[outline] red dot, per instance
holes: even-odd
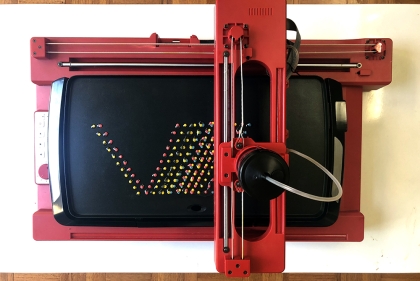
[[[122,159],[123,157],[124,156],[120,154],[118,157],[118,158]]]
[[[148,188],[151,189],[153,187],[150,185],[148,185]]]
[[[142,185],[144,184],[140,185],[140,189],[144,189],[144,185]]]
[[[130,177],[133,178],[135,177],[135,174],[131,174]]]
[[[127,172],[130,172],[132,170],[129,166],[129,168],[127,168]]]
[[[116,147],[115,147],[112,149],[116,152],[118,152],[120,150]]]
[[[140,182],[140,180],[138,178],[136,181],[136,184],[139,184]]]
[[[98,128],[102,128],[104,126],[102,124],[98,124],[97,126]]]
[[[158,161],[162,164],[163,162],[163,160]]]
[[[108,136],[108,132],[104,132],[103,135],[103,136],[107,137],[105,136]]]
[[[108,144],[112,144],[113,142],[113,140],[109,140],[108,143]]]
[[[123,165],[127,165],[127,161],[124,160],[123,163]]]

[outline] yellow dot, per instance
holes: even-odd
[[[137,191],[136,195],[140,195],[142,193],[138,192]]]
[[[157,192],[153,191],[152,194],[155,195],[156,193]]]
[[[120,166],[120,162],[116,162],[116,165],[119,166]]]
[[[105,145],[108,143],[104,140],[102,143]]]
[[[115,154],[111,154],[111,156],[114,160],[116,158]]]
[[[133,186],[134,191],[136,189],[138,188],[135,186]]]
[[[200,191],[197,191],[197,194],[200,194]]]
[[[124,174],[124,178],[125,176],[127,179],[128,175],[129,174]]]
[[[183,127],[187,127],[187,124],[184,124]]]
[[[160,176],[163,177],[164,175],[165,174],[161,173]]]
[[[167,170],[167,168],[165,167],[163,167],[163,170]]]
[[[176,150],[176,146],[175,146],[171,149]]]
[[[90,128],[96,128],[96,125],[94,124],[90,126],[92,127]]]
[[[101,136],[102,134],[99,132],[96,133],[97,136]]]
[[[128,182],[131,184],[132,182],[133,184],[133,180],[131,178]]]
[[[157,179],[157,183],[160,183],[161,182],[160,178],[158,181]]]

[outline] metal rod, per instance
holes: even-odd
[[[240,38],[240,66],[241,86],[241,121],[239,138],[243,138],[244,114],[244,104],[243,73],[243,67],[242,46],[242,38]],[[241,253],[242,261],[244,258],[244,201],[243,192],[242,190],[241,197]]]
[[[242,252],[242,261],[244,258],[244,191],[242,191],[241,194],[241,227],[241,233],[242,241],[241,239],[242,244],[242,248],[241,246]]]
[[[155,42],[151,43],[131,42],[89,42],[85,43],[77,42],[49,42],[51,43],[46,43],[46,45],[138,45],[157,46],[155,45],[164,46],[214,46],[214,44],[212,43],[185,43],[175,42],[165,43]]]
[[[94,62],[90,63],[66,62],[60,62],[57,66],[64,67],[214,67],[214,65],[212,64],[191,64],[171,63],[104,63]]]
[[[230,75],[231,85],[230,102],[231,100],[230,107],[230,127],[231,131],[230,135],[233,139],[235,135],[235,79],[234,81],[235,73],[235,65],[234,61],[236,57],[234,51],[234,40],[232,37],[231,42],[231,68]],[[230,188],[231,200],[231,204],[230,208],[231,220],[231,258],[234,259],[234,247],[235,225],[235,208],[234,210],[235,202],[235,193],[234,188]]]
[[[312,52],[299,52],[299,54],[338,54],[355,53],[373,53],[377,51],[314,51]]]
[[[229,53],[225,51],[223,60],[224,74],[223,78],[224,80],[223,88],[224,92],[223,101],[224,99],[223,122],[224,122],[223,126],[223,141],[226,142],[229,140],[229,132],[228,123],[229,110],[228,81],[228,59]],[[223,247],[224,247],[223,251],[227,253],[228,245],[228,226],[229,228],[228,219],[228,186],[224,186],[223,189],[223,217],[224,221],[223,230]]]
[[[180,46],[214,46],[214,43],[192,43],[170,42],[164,42],[166,43],[158,42],[153,42],[149,43],[143,42],[49,42],[45,45],[141,45],[152,46],[156,45],[169,46],[175,46],[173,45]],[[361,44],[357,43],[353,44],[349,43],[326,44],[306,43],[299,46],[374,46],[377,45],[372,43],[366,44]]]
[[[90,63],[88,62],[84,63],[68,62],[59,62],[57,66],[64,67],[214,67],[214,64],[193,64],[171,63],[115,63],[109,62],[111,63],[103,62],[105,63],[95,62]],[[318,67],[325,68],[362,68],[362,63],[337,64],[331,64],[298,64],[298,67]],[[233,89],[234,86],[232,82],[231,88]],[[233,63],[232,68],[233,70]]]
[[[212,55],[214,54],[213,50],[212,52],[183,52],[167,51],[157,52],[149,51],[147,52],[133,51],[80,51],[47,51],[48,54],[162,54],[166,55],[170,54],[201,55]],[[299,54],[337,54],[358,53],[375,53],[378,51],[362,50],[358,51],[356,50],[351,50],[347,51],[343,50],[344,51],[319,51],[303,52],[299,52]]]
[[[298,67],[312,67],[329,68],[360,68],[362,67],[362,63],[351,63],[347,64],[298,64]]]
[[[213,52],[177,52],[173,51],[151,52],[129,51],[47,51],[48,54],[179,54],[196,55],[200,55],[204,54],[208,55],[212,55],[215,53]]]

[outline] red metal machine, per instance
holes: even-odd
[[[201,41],[195,35],[187,39],[161,38],[155,33],[148,38],[31,38],[31,79],[37,86],[37,112],[48,111],[48,103],[52,82],[59,78],[77,75],[115,75],[214,76],[215,85],[214,92],[214,227],[180,227],[150,228],[76,226],[64,226],[56,222],[53,216],[49,184],[38,184],[38,210],[33,217],[34,240],[215,240],[215,261],[217,270],[233,277],[246,277],[252,272],[282,272],[285,266],[284,253],[285,241],[363,241],[363,216],[360,212],[360,199],[362,96],[363,90],[377,89],[391,82],[392,40],[383,38],[348,40],[302,40],[297,71],[300,75],[315,75],[336,80],[342,84],[344,98],[347,104],[348,129],[345,138],[343,193],[338,220],[329,227],[286,227],[285,214],[285,192],[271,196],[269,226],[257,235],[251,235],[232,217],[232,209],[239,208],[241,203],[234,194],[245,192],[244,179],[241,175],[243,167],[256,151],[264,150],[275,154],[276,163],[283,161],[276,169],[287,169],[288,157],[286,146],[287,133],[286,122],[286,90],[288,82],[286,78],[286,1],[230,0],[218,0],[216,4],[215,43]],[[245,72],[262,71],[268,72],[270,79],[270,141],[262,143],[256,142],[237,134],[235,124],[241,109],[233,102],[242,89],[235,86],[235,76]]]

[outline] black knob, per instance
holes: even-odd
[[[239,180],[244,191],[252,197],[261,200],[270,200],[275,198],[282,194],[285,190],[265,180],[266,175],[274,179],[283,183],[288,184],[289,180],[289,168],[285,160],[281,156],[274,152],[266,149],[254,149],[241,157],[238,162],[238,172]]]

